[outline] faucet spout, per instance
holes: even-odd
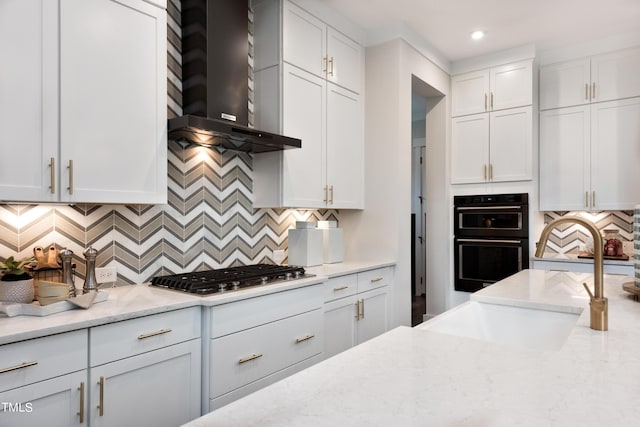
[[[603,240],[599,230],[593,222],[578,216],[565,216],[555,219],[546,225],[541,234],[535,254],[536,257],[542,258],[550,234],[553,229],[562,224],[573,223],[581,225],[587,229],[592,236],[594,244],[594,291],[592,295],[585,283],[584,285],[590,295],[591,329],[604,331],[608,330],[608,305],[607,298],[604,297],[603,274]]]

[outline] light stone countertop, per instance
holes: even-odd
[[[550,253],[546,253],[541,257],[533,257],[534,261],[566,262],[585,263],[593,264],[593,259],[583,258],[578,258],[578,254],[564,254]],[[633,258],[633,254],[629,255],[629,260],[605,259],[604,264],[612,265],[633,266],[634,263]]]
[[[590,330],[588,302],[582,281],[592,284],[592,274],[525,270],[470,296],[475,301],[582,313],[562,348],[557,351],[523,350],[508,346],[408,327],[397,328],[189,423],[189,427],[218,426],[448,426],[510,426],[638,426],[637,396],[640,392],[640,304],[622,289],[622,284],[633,279],[627,276],[605,275],[605,295],[609,300],[609,332]]]
[[[396,262],[386,261],[373,262],[371,261],[345,261],[345,262],[329,264],[324,264],[320,266],[312,267],[305,267],[305,272],[312,274],[323,276],[330,278],[366,271],[376,268],[380,268],[394,266]]]
[[[144,284],[101,289],[109,294],[107,301],[96,303],[87,310],[75,309],[42,317],[28,316],[5,317],[0,313],[0,345],[80,329],[193,306],[213,306],[316,284],[326,281],[328,276],[323,274],[322,266],[307,269],[313,277],[294,280],[205,297],[155,287]],[[328,270],[348,274],[389,265],[394,263],[368,262],[360,262],[352,263],[331,264]]]

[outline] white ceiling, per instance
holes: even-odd
[[[370,34],[399,23],[408,25],[451,62],[533,43],[539,51],[640,31],[640,0],[321,0],[352,20]],[[479,41],[472,41],[469,36],[471,32],[478,29],[486,30],[487,36]]]

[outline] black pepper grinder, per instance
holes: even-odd
[[[60,252],[60,256],[62,259],[62,263],[63,271],[62,269],[63,278],[63,282],[69,286],[69,297],[71,298],[76,297],[76,290],[74,281],[73,276],[72,261],[73,251],[65,248]]]
[[[95,262],[98,251],[90,246],[83,252],[86,263],[86,275],[83,288],[83,294],[91,292],[97,292],[98,290],[96,277],[95,270]]]

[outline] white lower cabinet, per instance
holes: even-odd
[[[389,288],[393,281],[393,269],[389,267],[336,277],[332,278],[324,284],[325,288],[324,320],[325,324],[325,358],[330,357],[387,331],[388,323]]]
[[[38,426],[42,425],[63,427],[81,425],[86,422],[87,350],[87,330],[79,330],[0,346],[0,425],[16,427],[23,426]]]
[[[315,363],[321,360],[323,348],[322,285],[316,284],[311,286],[267,295],[212,307],[210,314],[210,326],[211,330],[208,354],[209,371],[208,380],[203,389],[209,392],[209,410],[213,410]]]

